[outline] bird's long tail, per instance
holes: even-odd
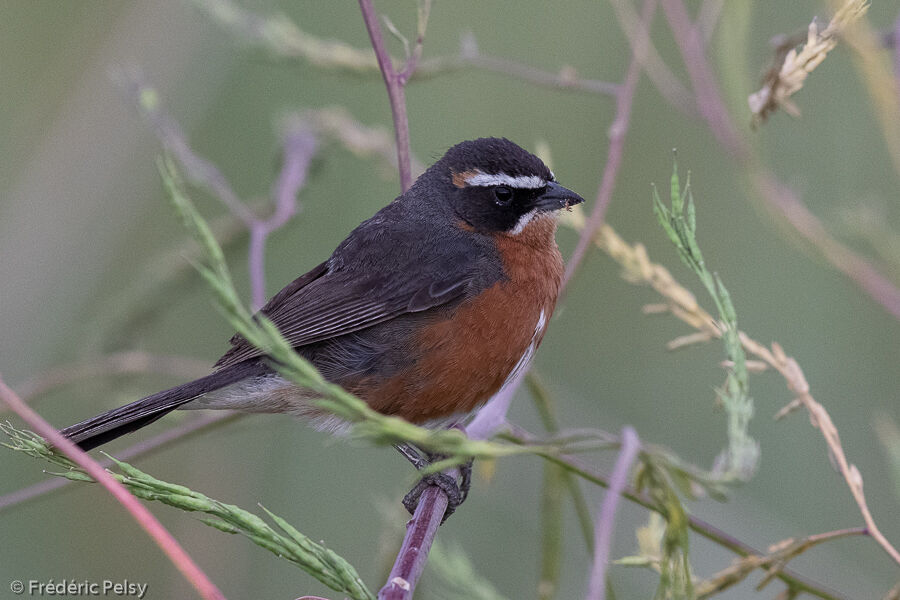
[[[60,432],[84,450],[89,450],[152,423],[173,410],[205,394],[225,387],[246,378],[267,374],[272,371],[259,360],[250,360],[213,373],[209,375],[151,395],[121,407],[109,411],[63,429]]]

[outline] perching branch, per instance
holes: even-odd
[[[448,497],[438,486],[429,486],[422,494],[413,516],[407,524],[407,530],[400,549],[387,581],[378,594],[378,600],[412,600],[417,582],[423,571],[427,561],[429,552],[448,506]],[[448,471],[451,477],[454,471]]]
[[[406,600],[411,599],[418,580],[425,566],[431,545],[443,520],[449,501],[447,494],[437,486],[431,485],[421,495],[413,517],[407,526],[407,531],[387,582],[378,595],[379,600]],[[404,89],[420,58],[426,25],[432,0],[420,0],[418,35],[414,52],[407,57],[406,65],[400,72],[396,71],[385,46],[381,30],[376,17],[372,0],[359,0],[360,8],[387,88],[394,126],[400,179],[402,192],[406,192],[412,184],[410,161],[409,129]],[[452,469],[448,474],[456,472]]]

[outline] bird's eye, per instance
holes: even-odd
[[[511,189],[507,187],[503,186],[494,187],[494,191],[495,201],[498,205],[503,206],[507,205],[511,201],[513,197],[513,193]]]

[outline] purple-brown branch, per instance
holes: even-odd
[[[115,79],[129,99],[135,103],[152,128],[154,133],[162,144],[175,158],[191,182],[205,188],[226,205],[227,208],[249,228],[254,218],[253,212],[243,203],[221,171],[210,161],[196,154],[190,147],[183,129],[173,117],[166,112],[156,89],[150,86],[139,73],[120,71],[115,74]]]
[[[616,96],[616,115],[609,129],[609,142],[606,162],[594,207],[582,231],[574,251],[567,264],[563,280],[563,289],[567,286],[592,244],[596,232],[602,223],[607,208],[611,199],[623,155],[626,135],[629,127],[631,111],[634,97],[641,70],[642,58],[649,44],[649,30],[657,5],[657,0],[645,0],[641,14],[641,30],[633,44],[633,55],[627,71],[624,82]]]
[[[412,184],[412,179],[410,155],[409,129],[405,96],[405,83],[412,71],[407,72],[408,68],[415,65],[411,56],[403,72],[397,73],[386,47],[380,25],[373,4],[372,0],[359,0],[360,9],[381,71],[386,85],[394,125],[397,150],[399,174],[402,192],[406,192]]]
[[[257,216],[238,196],[222,172],[210,161],[196,154],[190,147],[183,129],[172,116],[165,111],[155,89],[148,85],[139,75],[120,73],[117,78],[126,94],[139,108],[152,127],[158,139],[177,161],[191,182],[208,190],[225,205],[232,214],[242,222],[249,232],[248,266],[253,309],[259,309],[266,301],[264,251],[268,236],[288,222],[297,210],[296,196],[305,183],[308,167],[318,147],[313,131],[300,120],[293,121],[285,135],[283,168],[273,192],[275,209],[271,217],[264,219]]]
[[[430,486],[422,494],[414,514],[407,524],[407,531],[395,562],[384,587],[379,591],[378,600],[411,600],[418,580],[426,564],[429,552],[448,505],[447,495],[439,487]]]
[[[446,509],[446,496],[439,488],[431,487],[425,493],[410,524],[389,581],[379,594],[379,598],[404,599],[410,598],[420,571],[412,567],[424,567],[428,550]],[[619,168],[633,100],[642,64],[641,56],[649,43],[649,26],[657,5],[657,0],[646,0],[642,12],[642,32],[634,47],[634,56],[627,72],[625,82],[616,88],[617,115],[610,129],[610,149],[597,203],[591,218],[595,231],[602,221],[603,214],[611,196],[616,174]],[[468,428],[468,435],[476,439],[485,439],[494,434],[506,421],[506,415],[512,397],[520,385],[525,373],[525,369],[480,411]],[[579,253],[583,256],[594,235],[586,229],[578,243],[585,246]],[[426,508],[430,513],[420,514],[426,493],[441,501],[429,502]],[[570,261],[564,286],[582,259],[576,256],[574,264]],[[366,15],[366,4],[371,11],[371,4],[365,0],[359,0]],[[385,78],[390,93],[390,79],[386,73]],[[377,40],[370,30],[374,47]]]
[[[745,159],[749,153],[749,148],[745,141],[741,139],[718,88],[716,78],[711,65],[706,56],[706,46],[702,31],[691,20],[684,3],[680,0],[662,0],[662,6],[684,62],[693,88],[699,112],[706,121],[712,133],[722,146],[739,161]]]
[[[155,518],[145,506],[91,457],[62,435],[24,402],[0,379],[0,399],[4,402],[39,434],[80,467],[98,483],[105,488],[132,516],[167,556],[172,563],[185,577],[204,599],[211,600],[224,600],[224,596],[174,538]]]
[[[406,534],[386,584],[379,592],[378,600],[410,600],[426,563],[431,546],[445,514],[449,501],[445,492],[437,486],[429,486],[421,495],[412,519],[408,522]],[[387,88],[394,125],[400,178],[402,191],[406,192],[412,184],[408,120],[405,99],[404,86],[414,71],[421,54],[425,24],[430,6],[429,0],[425,0],[424,14],[420,13],[418,33],[415,50],[408,58],[404,69],[398,73],[395,69],[385,46],[380,26],[371,0],[359,0],[361,11]],[[459,473],[456,469],[450,469],[447,474]]]
[[[687,515],[688,526],[692,531],[742,557],[762,554],[758,550],[711,524],[695,516]],[[807,579],[784,567],[777,571],[775,576],[785,582],[791,589],[806,592],[825,600],[847,600],[845,596],[822,585]],[[587,481],[608,489],[610,485],[610,479],[577,456],[569,455],[545,455],[545,458],[557,464],[566,466],[568,470],[579,475]],[[627,485],[619,493],[631,502],[650,510],[664,514],[657,501]],[[539,443],[539,438],[519,426],[510,424],[508,426],[510,439],[520,443]]]
[[[633,427],[625,426],[621,433],[621,447],[612,473],[609,479],[609,487],[599,510],[599,517],[595,522],[595,543],[593,565],[588,586],[587,600],[605,600],[606,592],[606,571],[609,559],[615,524],[615,517],[620,496],[628,485],[628,475],[640,449],[640,441]]]
[[[268,236],[286,224],[296,213],[298,208],[297,195],[305,184],[309,167],[317,148],[317,139],[312,130],[300,120],[290,125],[285,135],[283,154],[283,166],[273,190],[274,212],[267,220],[254,218],[250,226],[250,237],[248,254],[249,272],[253,309],[259,309],[264,305],[266,300],[264,259],[265,247]]]

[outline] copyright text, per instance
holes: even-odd
[[[147,583],[139,583],[127,580],[100,580],[96,581],[67,579],[58,580],[50,579],[46,580],[14,580],[9,583],[10,590],[15,594],[20,596],[47,597],[53,596],[66,597],[85,597],[90,596],[113,597],[131,597],[143,600],[149,587]]]

